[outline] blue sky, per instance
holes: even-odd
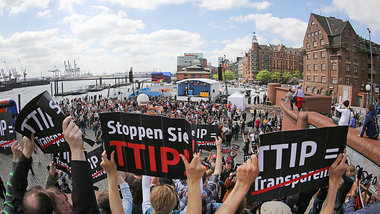
[[[380,0],[271,0],[259,1],[247,0],[90,0],[0,0],[0,68],[5,68],[4,60],[9,68],[15,68],[20,71],[19,59],[28,72],[28,77],[51,76],[47,71],[55,67],[64,71],[63,61],[75,59],[81,70],[95,74],[124,72],[133,66],[136,73],[156,70],[176,72],[176,57],[186,52],[201,52],[213,65],[217,65],[217,57],[225,55],[232,61],[249,49],[253,31],[257,33],[260,44],[284,44],[289,47],[301,47],[310,13],[332,16],[345,20],[349,20],[358,35],[368,39],[367,27],[371,28],[371,36],[373,41],[380,44],[380,15],[377,11],[380,7]]]

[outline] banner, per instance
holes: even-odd
[[[54,153],[58,151],[68,151],[69,147],[63,136],[62,131],[62,123],[66,116],[64,115],[59,106],[51,97],[49,93],[45,91],[30,101],[21,111],[16,120],[15,126],[15,130],[20,133],[24,136],[30,138],[31,133],[35,133],[35,142],[41,150],[45,153]]]
[[[100,165],[100,164],[102,160],[101,154],[102,156],[103,149],[102,147],[98,147],[92,151],[87,153],[86,156],[91,168],[91,174],[93,179],[93,183],[95,183],[106,178],[106,173]],[[56,164],[56,168],[65,172],[70,175],[71,173],[71,166],[70,162],[71,158],[71,154],[69,150],[66,152],[54,153],[53,155],[53,159]]]
[[[197,143],[196,152],[200,149],[210,151],[214,149],[216,149],[215,137],[216,137],[220,136],[221,132],[221,131],[218,125],[212,125],[196,124],[192,124],[192,134],[193,138]]]
[[[0,153],[12,154],[11,153],[11,147],[14,141],[15,142],[16,140],[16,135],[14,131],[12,120],[11,112],[7,111],[6,112],[0,113]]]
[[[343,152],[346,146],[348,126],[339,126],[333,127],[292,131],[278,132],[260,135],[260,146],[258,155],[259,161],[259,174],[255,181],[252,185],[247,197],[249,201],[264,201],[277,198],[278,199],[286,196],[317,189],[322,186],[328,185],[328,168],[335,160],[339,153]]]
[[[161,177],[185,179],[185,166],[180,158],[180,154],[185,155],[188,159],[192,159],[192,155],[196,142],[192,139],[191,130],[191,124],[184,119],[174,119],[161,116],[157,116],[138,114],[119,112],[100,113],[100,118],[102,130],[102,136],[108,157],[112,151],[116,151],[115,159],[118,171],[126,171],[141,175],[148,175]]]

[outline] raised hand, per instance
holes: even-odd
[[[24,136],[23,138],[24,146],[23,153],[26,158],[30,159],[34,150],[36,146],[36,145],[34,141],[34,135],[32,132],[30,139]]]
[[[206,170],[206,169],[201,163],[202,159],[201,161],[200,155],[195,153],[193,158],[191,162],[189,163],[185,156],[181,154],[180,153],[181,158],[184,163],[188,180],[193,181],[199,181],[203,175]]]
[[[257,155],[253,154],[250,159],[249,159],[242,165],[238,167],[236,177],[237,183],[235,184],[246,191],[248,191],[248,190],[251,185],[255,180],[259,173],[258,160]]]
[[[329,179],[330,181],[335,183],[338,182],[345,172],[347,167],[346,160],[346,154],[342,153],[341,153],[330,167],[329,170]]]
[[[17,163],[23,152],[21,146],[18,142],[19,141],[15,141],[12,145],[11,148],[13,155],[13,162]]]
[[[117,167],[114,159],[115,151],[112,152],[109,160],[107,157],[106,151],[105,150],[102,154],[102,159],[103,159],[101,163],[100,164],[103,169],[107,172],[107,175],[116,175],[117,177]]]
[[[86,160],[86,159],[84,155],[84,150],[83,146],[82,133],[78,126],[73,122],[71,121],[72,117],[68,115],[62,123],[63,133],[65,139],[68,143],[69,144],[72,155],[72,160]]]

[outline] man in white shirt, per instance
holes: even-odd
[[[341,112],[341,116],[339,121],[338,124],[340,126],[347,126],[349,125],[350,115],[351,117],[351,112],[349,108],[348,109],[349,103],[348,99],[343,102],[343,108],[341,108],[342,105],[338,106],[337,111]]]

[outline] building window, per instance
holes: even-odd
[[[354,53],[354,60],[357,60],[358,58],[357,53]]]
[[[184,74],[184,78],[187,78],[189,76],[186,74]]]
[[[350,52],[348,51],[346,51],[346,58],[349,59],[350,57]]]
[[[320,42],[321,45],[325,45],[324,39],[321,39]]]
[[[318,30],[318,34],[321,34],[321,30]]]
[[[311,76],[307,76],[307,81],[311,82],[309,81],[311,81]]]
[[[191,78],[195,78],[195,74],[193,74],[192,73]]]
[[[313,33],[312,31],[311,36],[314,36],[314,32]]]
[[[338,77],[334,76],[332,78],[332,83],[336,83],[335,84],[337,83],[337,78]]]
[[[321,70],[324,71],[326,70],[326,64],[321,64]]]
[[[202,78],[202,74],[199,74],[199,78]]]
[[[310,60],[311,59],[311,55],[309,54],[307,54],[307,59]]]
[[[317,71],[318,69],[318,64],[314,64],[314,71]]]
[[[313,47],[317,47],[317,42],[315,40],[313,43]]]
[[[326,76],[322,76],[321,78],[321,82],[325,83],[326,81],[327,83],[327,79]]]
[[[348,76],[346,79],[346,85],[350,85],[350,78]]]
[[[314,76],[314,82],[318,82],[318,76]]]
[[[358,80],[357,79],[353,79],[353,85],[356,86],[358,85]]]
[[[306,46],[307,46],[307,49],[310,49],[310,44],[308,42]]]
[[[354,66],[354,72],[357,73],[358,71],[358,66]]]
[[[307,70],[310,71],[311,69],[311,65],[309,63],[307,66]]]
[[[352,42],[353,46],[356,47],[357,45],[357,41],[354,39]]]
[[[326,56],[326,52],[325,51],[321,51],[321,58],[325,58]]]
[[[316,23],[313,21],[312,20],[311,25],[314,25]]]
[[[314,59],[317,59],[318,57],[318,52],[315,52],[314,55]]]
[[[337,67],[337,63],[332,63],[332,70],[337,70],[338,68]]]
[[[310,37],[312,35],[310,33],[306,36]]]
[[[346,72],[349,72],[350,70],[350,64],[346,64]]]

